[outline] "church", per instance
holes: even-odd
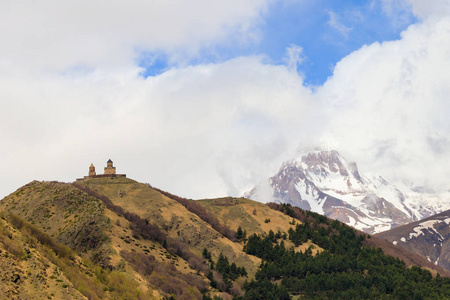
[[[90,164],[89,169],[88,176],[84,176],[83,180],[84,179],[92,178],[111,177],[126,177],[126,174],[116,174],[116,167],[113,166],[113,162],[110,158],[107,162],[107,166],[104,168],[104,172],[105,173],[96,175],[95,167],[92,162],[91,165]]]

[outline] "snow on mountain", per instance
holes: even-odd
[[[434,193],[433,191],[428,191],[416,188],[409,188],[405,187],[404,189],[405,202],[410,208],[423,218],[425,218],[436,214],[449,209],[450,207],[450,191],[446,191],[438,193]]]
[[[412,222],[442,211],[447,208],[450,201],[450,193],[439,195],[427,193],[402,186],[402,190],[391,184],[380,176],[361,174],[355,162],[347,162],[337,151],[330,149],[317,148],[312,151],[303,153],[293,160],[283,163],[278,173],[266,181],[261,183],[244,196],[258,201],[265,202],[289,203],[304,209],[313,211],[341,221],[368,233],[375,233],[387,230],[406,223]]]
[[[385,232],[380,233],[376,236],[388,240],[394,244],[404,248],[413,253],[419,254],[426,257],[429,261],[450,271],[450,211],[448,210],[441,213],[416,222],[401,226]]]

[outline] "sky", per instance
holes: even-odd
[[[283,161],[294,158],[299,150],[326,141],[347,158],[357,162],[361,171],[378,174],[393,182],[400,182],[442,190],[450,189],[450,103],[450,2],[443,0],[390,0],[346,1],[268,0],[110,1],[0,0],[0,176],[0,198],[33,180],[53,180],[69,182],[86,175],[92,162],[101,174],[108,158],[113,160],[118,172],[181,196],[197,199],[229,195],[239,196],[276,172]]]

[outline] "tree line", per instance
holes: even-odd
[[[242,299],[287,299],[292,295],[298,295],[306,299],[314,298],[345,299],[382,299],[386,298],[401,299],[442,299],[450,298],[450,279],[438,275],[434,279],[429,271],[418,267],[406,268],[405,263],[398,259],[384,254],[380,248],[371,248],[362,246],[365,236],[352,228],[338,221],[332,221],[320,215],[293,208],[288,205],[280,205],[277,209],[284,211],[303,223],[290,230],[288,237],[295,245],[299,245],[309,240],[324,250],[314,256],[310,248],[302,252],[286,247],[283,239],[272,232],[264,236],[254,234],[249,237],[244,247],[245,252],[261,258],[262,262],[254,280],[245,285],[246,292]]]

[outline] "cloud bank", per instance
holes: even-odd
[[[395,180],[406,180],[439,188],[448,188],[450,149],[448,105],[449,86],[450,21],[448,6],[444,0],[431,9],[418,0],[408,2],[422,21],[406,29],[399,40],[368,45],[342,59],[335,67],[333,75],[323,86],[307,87],[295,69],[303,61],[301,45],[293,45],[286,50],[286,65],[272,65],[265,56],[241,56],[219,63],[188,65],[188,61],[217,45],[255,43],[259,38],[258,24],[262,23],[272,1],[224,2],[199,0],[187,2],[165,1],[158,4],[140,1],[125,5],[96,1],[63,4],[57,1],[8,1],[0,4],[0,24],[4,29],[0,34],[5,46],[0,48],[0,138],[3,142],[0,149],[2,186],[1,197],[33,179],[71,181],[86,174],[91,161],[100,171],[110,157],[115,163],[119,173],[187,197],[198,198],[240,194],[276,171],[282,161],[295,155],[296,148],[325,138],[362,167]],[[138,61],[140,54],[163,51],[176,66],[159,75],[143,78]]]
[[[364,162],[368,168],[382,173],[394,179],[407,179],[418,184],[431,184],[435,187],[446,188],[450,186],[447,180],[449,173],[446,161],[450,154],[450,140],[448,135],[450,124],[446,116],[450,109],[448,98],[450,90],[446,82],[450,81],[450,74],[446,71],[450,65],[448,55],[450,48],[450,21],[448,17],[424,19],[423,23],[411,26],[402,35],[401,40],[366,46],[345,58],[336,66],[333,76],[320,90],[321,97],[328,99],[333,116],[328,129],[330,138],[338,141],[340,148],[354,155],[356,160]]]
[[[5,60],[29,70],[34,67],[51,71],[70,71],[74,68],[117,68],[132,64],[141,50],[152,51],[160,50],[166,52],[172,60],[182,61],[197,54],[199,50],[213,44],[242,43],[258,38],[256,27],[268,5],[267,0],[235,1],[210,1],[202,0],[180,1],[170,0],[157,2],[153,1],[135,0],[130,3],[103,0],[70,2],[49,0],[40,1],[20,0],[18,1],[3,1],[0,5],[0,27],[6,29],[0,32],[0,38],[3,42],[0,51],[0,56]]]

